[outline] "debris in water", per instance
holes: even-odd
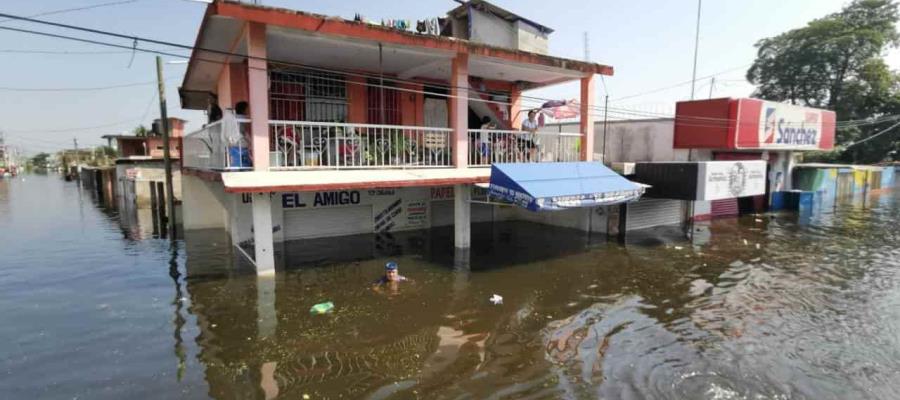
[[[495,305],[499,305],[503,303],[503,297],[497,294],[493,294],[489,299],[489,301]]]
[[[755,244],[756,249],[760,249],[761,247],[762,246],[758,243]]]
[[[589,289],[594,289],[598,287],[598,285],[596,284],[591,284],[593,285],[589,285],[588,288]]]
[[[333,303],[329,301],[329,302],[320,303],[315,305],[310,308],[310,313],[316,315],[321,315],[333,311],[334,307]]]
[[[755,222],[763,222],[763,220],[758,218],[757,219],[756,217]]]
[[[743,239],[744,246],[745,245],[749,245],[748,241],[745,239]]]
[[[674,249],[677,250],[681,250],[684,248],[681,246],[675,246]]]

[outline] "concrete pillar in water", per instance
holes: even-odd
[[[272,219],[271,202],[268,194],[264,193],[254,193],[252,196],[252,207],[254,244],[255,254],[254,253],[257,275],[270,275],[275,273],[275,267],[273,245]]]
[[[471,188],[468,184],[454,185],[454,247],[458,250],[468,250],[471,245],[471,211],[470,207],[471,193]]]

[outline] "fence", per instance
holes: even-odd
[[[543,132],[533,133],[522,131],[497,130],[489,129],[474,129],[469,131],[469,165],[480,166],[487,166],[493,163],[540,162],[567,162],[580,160],[580,150],[582,134],[576,133],[559,133]]]

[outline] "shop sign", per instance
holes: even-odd
[[[759,138],[759,148],[782,149],[818,149],[822,136],[822,126],[823,118],[821,110],[767,101],[763,101],[761,112],[758,132]]]
[[[712,161],[700,163],[698,173],[697,200],[716,200],[749,196],[753,196],[765,194],[766,184],[766,162],[761,160],[751,161]]]

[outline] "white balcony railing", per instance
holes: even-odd
[[[543,132],[533,133],[521,131],[482,129],[469,130],[469,165],[476,166],[487,166],[493,163],[540,162],[560,162],[579,161],[581,140],[583,135],[578,133],[553,133]]]
[[[423,168],[452,166],[450,137],[452,129],[408,126],[292,121],[270,121],[271,164],[273,169],[346,168]]]
[[[201,129],[187,135],[183,139],[183,166],[200,169],[211,170],[248,170],[253,168],[248,143],[249,121],[226,118],[205,126]]]
[[[269,121],[270,170],[397,168],[432,168],[453,166],[451,139],[453,129],[409,126],[290,121]],[[489,130],[474,129],[468,131],[468,161],[470,166],[488,166],[493,163],[579,161],[580,157],[581,133],[532,133],[521,131]],[[225,118],[188,135],[183,138],[183,167],[208,170],[229,171],[251,170],[253,166],[249,142],[249,121]]]

